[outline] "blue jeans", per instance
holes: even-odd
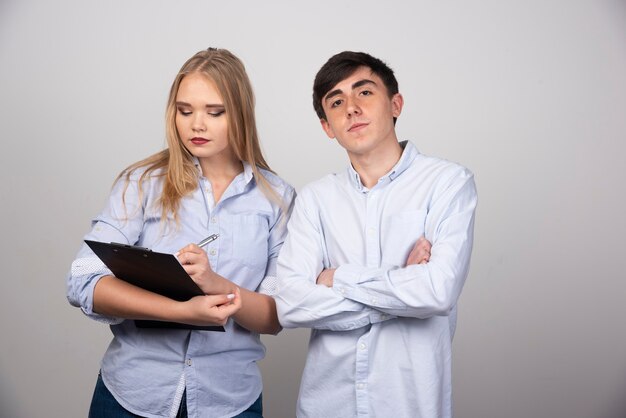
[[[103,382],[101,375],[99,373],[89,412],[89,418],[141,418],[141,416],[133,414],[122,407],[113,396]],[[262,413],[262,394],[249,408],[233,418],[263,418]],[[187,418],[186,397],[186,393],[184,393],[182,398],[180,407],[176,418]]]

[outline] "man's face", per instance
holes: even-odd
[[[322,106],[326,115],[326,120],[321,120],[323,129],[330,138],[336,138],[340,145],[345,148],[350,156],[364,156],[381,149],[389,144],[397,143],[394,126],[393,118],[399,116],[403,105],[403,99],[399,93],[390,98],[387,90],[381,78],[371,72],[368,67],[360,67],[351,75],[334,86],[322,99]]]

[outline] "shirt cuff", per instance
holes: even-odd
[[[89,288],[87,289],[88,295],[85,302],[86,302],[81,308],[81,309],[85,315],[94,320],[108,325],[115,325],[119,324],[125,320],[122,318],[113,317],[100,314],[93,311],[93,292],[97,283],[104,275],[94,278],[89,285]]]
[[[278,281],[276,276],[266,276],[259,285],[256,292],[271,296],[276,295],[278,290]]]
[[[358,284],[364,281],[365,277],[375,276],[372,271],[370,275],[368,273],[371,269],[366,268],[353,264],[345,264],[337,269],[333,278],[333,288],[345,298],[351,299],[367,305],[371,311],[369,315],[369,322],[372,324],[383,322],[397,317],[375,309],[370,305],[376,305],[376,298],[368,294],[369,292],[359,288]]]
[[[354,291],[358,284],[369,280],[368,276],[374,276],[374,274],[367,274],[371,269],[362,267],[355,264],[345,264],[337,268],[333,277],[333,287],[342,294],[347,295]]]
[[[385,313],[374,309],[370,315],[370,323],[373,324],[383,322],[392,319],[397,318],[397,316]]]
[[[84,257],[76,260],[72,263],[71,272],[72,278],[69,280],[79,280],[86,285],[80,292],[80,306],[83,313],[92,319],[111,325],[120,323],[124,320],[122,318],[110,317],[93,312],[93,295],[96,284],[104,275],[112,275],[112,272],[103,264],[101,260],[96,257]],[[85,280],[89,277],[89,280]]]
[[[368,284],[380,280],[384,277],[381,273],[381,270],[376,268],[366,268],[353,264],[346,264],[338,267],[333,278],[333,289],[345,298],[361,303],[375,310],[370,317],[370,323],[382,322],[396,317],[377,310],[383,306],[393,306],[394,302],[383,296],[378,292],[368,288]]]

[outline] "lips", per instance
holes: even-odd
[[[209,142],[207,139],[198,137],[195,137],[191,139],[190,142],[196,145],[201,145],[205,144]]]
[[[367,126],[369,124],[367,123],[356,123],[352,125],[351,125],[347,132],[354,132],[359,130]]]

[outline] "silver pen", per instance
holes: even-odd
[[[199,247],[203,247],[211,242],[215,240],[219,237],[219,234],[212,234],[201,241],[197,244]]]

